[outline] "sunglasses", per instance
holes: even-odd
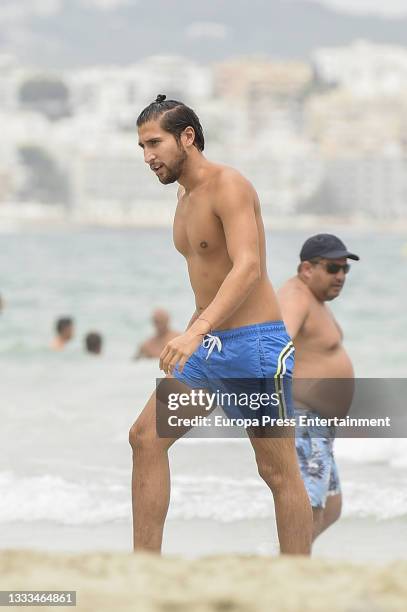
[[[332,274],[332,275],[336,274],[341,270],[346,274],[348,273],[351,267],[349,263],[343,264],[339,264],[331,262],[325,263],[321,262],[317,262],[323,266],[328,274]]]

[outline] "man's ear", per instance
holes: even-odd
[[[195,135],[195,131],[193,127],[191,126],[187,126],[183,131],[181,135],[181,140],[185,147],[189,147],[194,145]]]
[[[313,269],[314,266],[308,261],[304,261],[301,265],[301,269],[300,272],[303,277],[308,280],[311,278]]]

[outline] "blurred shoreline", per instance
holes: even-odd
[[[213,520],[200,518],[182,519],[169,518],[166,522],[163,545],[163,556],[179,556],[185,559],[200,559],[210,555],[241,555],[278,556],[278,541],[274,518],[261,518],[223,523]],[[79,554],[90,552],[132,552],[132,526],[129,512],[127,520],[105,522],[100,524],[65,525],[49,521],[2,523],[1,549],[26,549],[53,552],[67,552]],[[350,561],[380,566],[390,562],[407,561],[407,553],[404,545],[407,535],[407,522],[404,517],[384,521],[368,517],[358,518],[343,518],[318,538],[313,547],[312,559],[340,562]]]
[[[59,205],[47,205],[35,203],[21,204],[0,204],[0,232],[13,232],[23,230],[27,228],[38,227],[70,229],[81,228],[110,228],[115,229],[138,228],[172,228],[172,217],[175,210],[175,202],[165,205],[165,214],[163,214],[163,203],[148,202],[152,215],[143,214],[147,205],[143,204],[143,212],[139,214],[136,208],[129,210],[124,210],[119,204],[117,211],[113,210],[107,214],[105,209],[98,212],[94,209],[88,213],[71,210]],[[280,215],[268,211],[269,205],[263,206],[262,210],[265,229],[307,229],[332,228],[363,231],[377,231],[402,234],[407,234],[407,218],[397,218],[393,220],[380,218],[375,219],[359,214],[352,216],[303,214]]]

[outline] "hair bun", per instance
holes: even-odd
[[[155,101],[157,103],[161,103],[166,100],[166,95],[162,94],[158,94],[160,95],[157,95],[157,97]]]

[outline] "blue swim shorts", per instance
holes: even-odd
[[[266,415],[273,419],[282,419],[294,418],[291,390],[291,385],[294,362],[294,347],[282,321],[273,321],[214,332],[205,336],[202,343],[186,363],[182,374],[175,368],[174,377],[192,388],[203,388],[222,395],[227,398],[218,403],[229,418],[257,418]],[[267,403],[266,395],[274,397]]]
[[[334,427],[311,425],[296,425],[296,447],[301,473],[312,507],[319,508],[324,508],[328,496],[339,494],[341,490],[339,476],[334,454]],[[317,412],[295,409],[295,416],[306,415],[311,418],[320,417]]]

